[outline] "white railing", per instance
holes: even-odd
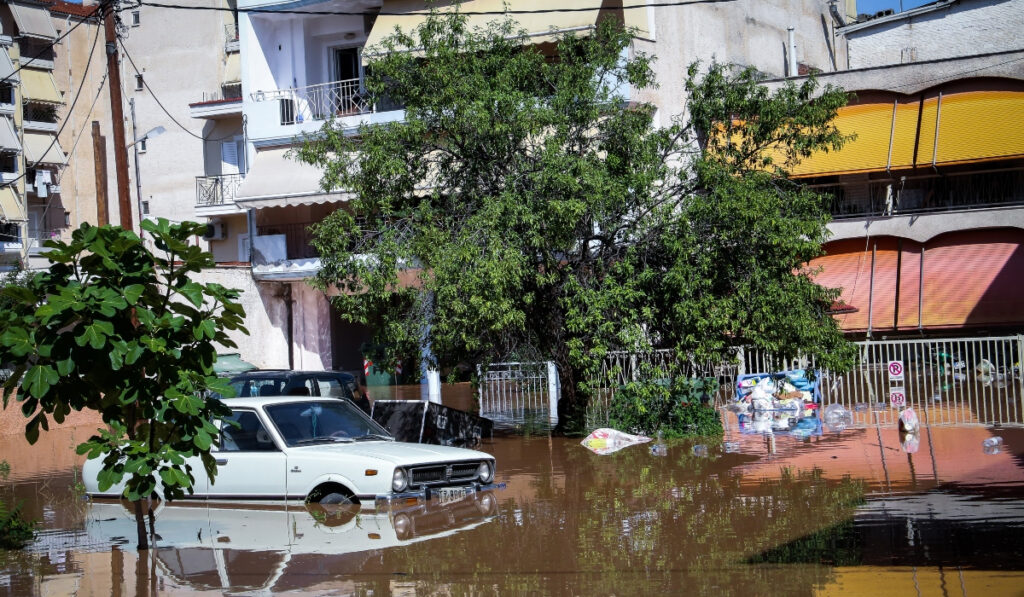
[[[506,362],[479,366],[477,370],[479,383],[478,392],[480,415],[491,419],[500,426],[504,425],[529,424],[539,427],[552,427],[558,423],[557,404],[559,396],[559,383],[557,369],[552,362]]]
[[[362,114],[372,112],[374,107],[368,102],[360,78],[287,89],[268,91],[257,91],[252,94],[253,101],[278,101],[280,106],[280,124],[288,125],[310,121],[320,121],[335,117]]]

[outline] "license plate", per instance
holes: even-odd
[[[467,488],[463,487],[454,487],[450,488],[439,488],[434,491],[440,504],[447,504],[457,502],[465,498],[468,494]]]

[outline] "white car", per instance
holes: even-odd
[[[480,451],[444,446],[396,442],[387,431],[350,402],[328,398],[288,397],[231,398],[225,401],[233,413],[227,419],[237,424],[222,423],[220,445],[212,450],[218,466],[215,478],[210,481],[197,457],[191,464],[195,480],[194,493],[186,499],[202,498],[220,500],[298,500],[331,504],[351,502],[373,507],[379,501],[437,496],[440,501],[454,501],[480,490],[494,488],[495,464],[493,456]],[[82,471],[87,493],[94,497],[120,497],[124,485],[116,485],[103,492],[99,491],[97,477],[102,461],[102,457],[86,461]]]

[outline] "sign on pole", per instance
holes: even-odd
[[[904,366],[903,361],[890,361],[888,364],[888,374],[890,383],[898,381],[900,382],[904,381]]]
[[[901,408],[906,405],[906,397],[904,387],[891,387],[889,393],[889,399],[892,407]]]

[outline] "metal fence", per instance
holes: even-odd
[[[258,91],[253,94],[254,101],[271,101],[276,100],[280,102],[280,116],[282,125],[289,125],[301,122],[325,120],[333,116],[342,116],[362,114],[372,112],[374,107],[368,102],[360,79],[356,78],[287,89],[267,91]]]
[[[557,405],[559,390],[557,368],[550,362],[507,362],[478,366],[477,370],[479,383],[478,396],[481,416],[492,419],[499,426],[510,426],[528,424],[540,427],[553,427],[557,422]]]
[[[229,204],[234,203],[239,186],[244,180],[244,174],[226,174],[228,175],[202,176],[196,176],[196,207],[202,207]]]

